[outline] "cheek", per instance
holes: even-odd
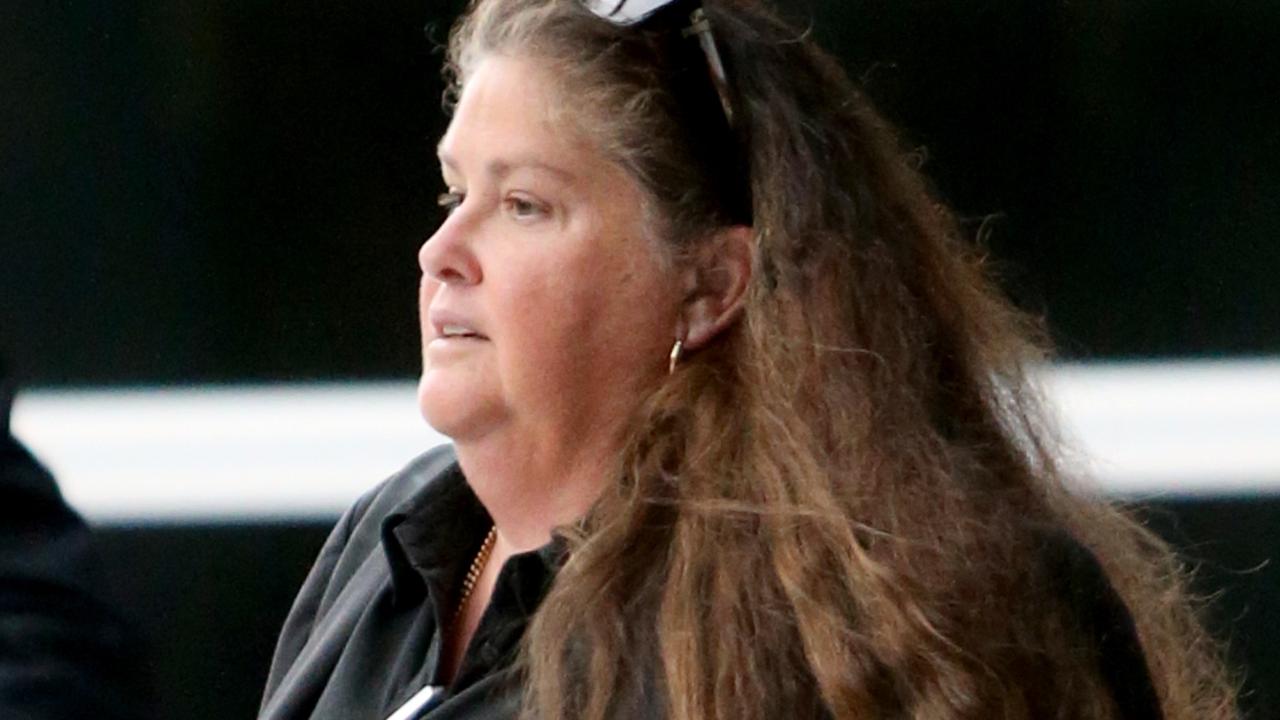
[[[498,357],[504,384],[517,395],[565,395],[583,398],[608,391],[603,386],[647,376],[664,367],[674,334],[674,302],[669,302],[666,278],[653,258],[636,253],[610,251],[600,234],[583,232],[575,246],[541,247],[492,268],[485,278],[494,292],[488,314],[504,330]]]
[[[617,259],[594,254],[562,263],[537,286],[529,289],[526,301],[530,314],[537,313],[535,321],[549,333],[574,336],[585,342],[600,334],[611,334],[615,324],[654,312],[653,299],[633,270]]]
[[[530,273],[511,285],[498,304],[503,308],[501,320],[508,340],[503,349],[517,365],[546,365],[555,361],[557,357],[571,353],[576,338],[580,338],[590,327],[590,313],[585,310],[591,302],[591,298],[561,276]]]
[[[577,263],[562,265],[560,272],[535,288],[529,288],[520,312],[522,329],[540,361],[541,369],[549,373],[570,373],[587,377],[621,377],[635,374],[648,365],[655,348],[674,335],[674,328],[667,328],[673,321],[665,317],[663,290],[652,274],[640,271],[624,258],[603,258],[596,256]]]
[[[562,288],[564,309],[559,332],[572,339],[572,344],[579,353],[574,359],[597,377],[604,375],[615,378],[640,373],[648,366],[656,348],[676,334],[672,319],[667,316],[667,291],[654,268],[643,264],[646,259],[622,258],[598,258],[575,269],[575,276],[583,282],[568,283]]]

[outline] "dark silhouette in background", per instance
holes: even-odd
[[[8,720],[65,720],[71,718],[95,718],[107,720],[141,720],[152,717],[149,685],[140,642],[106,598],[104,574],[93,548],[93,538],[81,518],[65,504],[51,475],[12,436],[8,425],[13,392],[0,366],[0,501],[0,716]]]

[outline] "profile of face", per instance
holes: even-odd
[[[419,405],[427,422],[461,446],[511,434],[551,442],[587,442],[621,424],[647,389],[661,379],[676,331],[679,282],[644,223],[643,192],[634,179],[555,117],[566,111],[546,70],[535,60],[494,55],[481,61],[466,81],[452,120],[439,148],[449,216],[420,249],[420,315],[423,345],[423,371],[419,385]]]

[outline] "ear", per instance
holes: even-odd
[[[703,241],[684,277],[685,298],[681,308],[680,321],[684,349],[695,350],[706,345],[740,317],[753,272],[754,234],[751,227],[743,226],[732,226],[716,231],[713,236]]]

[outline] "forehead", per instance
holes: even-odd
[[[438,153],[447,166],[459,167],[474,163],[489,165],[540,164],[572,170],[590,169],[605,162],[571,120],[570,112],[563,102],[549,69],[535,60],[494,55],[481,61],[467,79],[447,131],[438,146]]]

